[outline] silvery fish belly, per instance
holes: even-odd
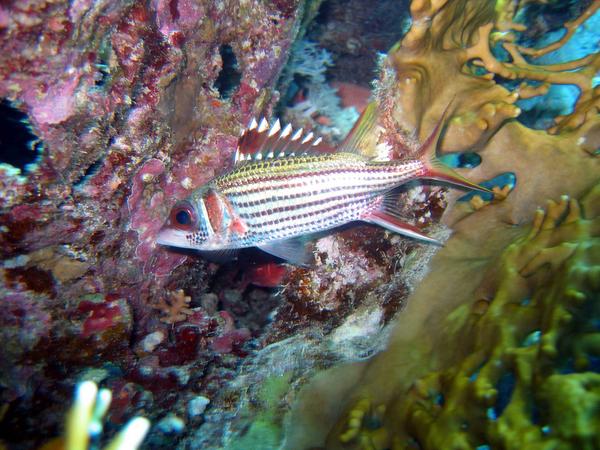
[[[214,252],[255,246],[297,264],[307,264],[310,259],[304,244],[309,236],[358,220],[380,225],[395,232],[435,243],[436,241],[424,235],[415,227],[403,221],[394,211],[386,197],[393,195],[393,189],[410,180],[421,178],[438,179],[455,185],[488,192],[439,163],[434,155],[443,119],[422,146],[419,159],[380,161],[372,161],[357,151],[375,123],[375,107],[372,103],[365,111],[347,138],[334,153],[310,132],[304,136],[302,130],[293,132],[290,126],[281,129],[278,120],[272,127],[263,119],[260,125],[254,120],[240,139],[233,169],[198,189],[187,199],[175,205],[158,238],[159,244]]]

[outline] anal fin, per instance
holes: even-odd
[[[313,261],[313,256],[308,247],[306,237],[297,237],[288,239],[271,241],[257,246],[257,247],[266,252],[279,258],[283,259],[292,264],[305,267],[310,266]]]
[[[366,214],[362,219],[366,222],[378,225],[396,233],[400,234],[426,242],[441,246],[441,242],[424,234],[415,226],[404,221],[400,218],[392,213],[384,210],[375,210]]]

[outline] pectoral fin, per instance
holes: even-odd
[[[308,247],[307,242],[307,238],[303,237],[295,238],[282,240],[278,240],[259,245],[257,247],[264,251],[277,257],[283,259],[292,264],[305,267],[310,266],[313,261],[313,256]]]

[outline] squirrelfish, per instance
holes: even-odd
[[[210,252],[226,252],[248,247],[256,247],[295,264],[306,265],[311,256],[304,246],[310,237],[354,221],[361,221],[379,225],[394,232],[433,243],[438,241],[423,234],[419,229],[403,220],[395,211],[391,197],[395,197],[394,189],[409,181],[417,179],[436,179],[457,186],[486,192],[490,192],[459,175],[436,159],[436,151],[446,113],[420,148],[417,157],[408,159],[393,158],[382,161],[367,157],[359,151],[376,122],[376,107],[373,102],[365,110],[347,137],[335,151],[326,153],[318,150],[323,145],[321,139],[301,130],[294,131],[289,125],[282,129],[278,120],[272,126],[264,119],[259,123],[254,119],[240,138],[233,168],[194,191],[187,199],[176,204],[158,236],[158,244]]]

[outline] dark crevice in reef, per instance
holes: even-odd
[[[94,83],[96,87],[100,88],[105,87],[109,81],[111,77],[111,75],[108,61],[102,58],[101,58],[96,65],[98,72],[95,83]]]
[[[213,86],[218,90],[221,99],[226,99],[230,98],[239,86],[241,79],[241,73],[239,70],[237,59],[231,46],[227,44],[221,46],[219,50],[222,61],[222,68]]]
[[[84,185],[90,178],[97,173],[102,166],[104,160],[103,156],[97,160],[90,165],[85,171],[73,184],[74,187],[80,187]]]
[[[15,107],[5,98],[0,101],[0,163],[9,164],[21,170],[21,173],[25,174],[31,170],[31,164],[35,163],[41,153],[42,143],[32,130],[27,115]]]
[[[368,3],[368,8],[363,0],[325,0],[321,4],[317,15],[307,31],[305,39],[318,43],[319,47],[327,50],[332,56],[334,64],[328,71],[328,75],[331,80],[348,82],[369,87],[377,70],[377,54],[387,52],[391,46],[399,40],[406,29],[408,5],[406,0],[376,0]]]

